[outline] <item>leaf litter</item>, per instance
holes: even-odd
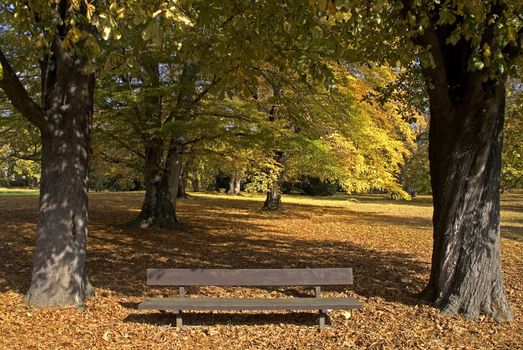
[[[438,310],[417,300],[416,295],[428,280],[432,242],[430,197],[420,197],[411,202],[395,202],[380,198],[363,196],[351,201],[284,197],[285,211],[273,213],[261,212],[261,197],[234,197],[198,194],[180,202],[178,216],[182,225],[176,230],[128,228],[125,224],[137,216],[143,193],[94,193],[90,199],[90,218],[87,266],[90,278],[97,289],[96,298],[87,301],[85,311],[68,308],[35,309],[25,304],[24,295],[29,286],[34,247],[38,198],[34,196],[0,196],[0,349],[307,349],[311,348],[332,349],[514,349],[523,348],[523,274],[521,260],[523,249],[523,195],[505,195],[502,199],[502,250],[505,286],[515,317],[513,322],[497,323],[488,317],[474,323],[460,316],[450,317],[441,315]],[[330,312],[331,326],[321,331],[316,328],[316,314],[304,312],[193,312],[185,315],[184,320],[190,327],[177,329],[172,313],[137,310],[136,306],[147,296],[176,296],[176,288],[156,288],[145,286],[145,270],[150,267],[167,268],[265,268],[354,267],[354,286],[324,288],[322,295],[330,297],[352,296],[365,303],[362,310]],[[187,289],[188,297],[294,297],[314,294],[310,288],[245,288],[193,287]]]

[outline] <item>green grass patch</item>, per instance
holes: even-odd
[[[0,187],[0,195],[36,195],[40,194],[38,189],[18,188],[6,188]]]

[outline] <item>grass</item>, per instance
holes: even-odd
[[[0,187],[0,196],[17,195],[36,195],[40,194],[38,189],[18,188],[10,188]]]

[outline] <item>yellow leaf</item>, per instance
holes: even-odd
[[[192,21],[189,17],[184,14],[180,13],[177,13],[175,16],[175,20],[189,26],[191,26],[193,25]]]
[[[105,341],[109,341],[109,333],[108,331],[104,333],[102,337],[103,340]]]
[[[67,36],[69,37],[69,39],[72,43],[76,43],[80,40],[81,36],[81,34],[77,27],[72,27]]]
[[[104,40],[108,40],[110,36],[112,28],[108,25],[107,25],[103,28],[102,33],[102,37]]]
[[[0,80],[4,79],[3,78],[3,67],[0,63]]]
[[[70,11],[74,11],[73,12],[81,10],[80,9],[80,1],[78,0],[72,0],[71,2],[70,0],[70,5],[69,7]]]
[[[88,3],[86,3],[87,14],[87,18],[89,21],[91,20],[94,13],[96,9],[97,8],[93,5]]]
[[[342,314],[345,319],[347,319],[351,318],[352,314],[350,311],[344,311]]]
[[[490,47],[486,42],[483,46],[483,52],[485,57],[490,57],[491,55],[491,51]]]
[[[117,18],[120,19],[120,20],[125,18],[125,8],[120,8],[117,12]]]
[[[153,21],[151,22],[150,22],[142,32],[141,34],[142,38],[144,41],[148,41],[150,40],[152,36],[152,32],[154,31],[155,22]]]

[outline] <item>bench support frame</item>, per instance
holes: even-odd
[[[175,285],[176,282],[184,281],[182,286],[178,285],[178,299],[184,299],[186,294],[185,287],[188,285],[251,285],[251,283],[242,283],[243,279],[247,278],[256,285],[289,285],[292,283],[282,283],[286,281],[280,280],[274,283],[274,278],[279,279],[286,274],[286,278],[293,278],[297,285],[305,285],[314,286],[314,299],[321,299],[321,286],[310,283],[314,279],[319,282],[318,278],[327,285],[340,284],[352,284],[352,269],[322,269],[331,271],[331,276],[316,276],[310,277],[315,271],[307,269],[299,269],[286,271],[283,273],[276,269],[262,270],[264,275],[270,273],[269,279],[273,278],[271,282],[266,281],[266,275],[261,279],[257,273],[261,270],[232,270],[232,279],[228,278],[228,271],[224,270],[197,270],[193,271],[185,270],[163,269],[148,269],[148,285]],[[325,309],[319,309],[318,325],[320,329],[324,329],[329,319],[328,314],[329,310]],[[171,309],[175,312],[176,327],[180,328],[184,327],[182,317],[183,313],[182,309]],[[160,308],[148,306],[144,306],[145,302],[139,305],[139,309],[148,309],[165,310],[161,305]],[[343,283],[338,283],[340,273],[343,274]],[[318,303],[316,306],[326,306],[330,304]],[[333,309],[338,309],[336,304],[331,304]],[[361,304],[357,304],[354,308],[361,308]],[[167,272],[167,276],[163,275]]]
[[[183,326],[182,314],[182,310],[180,310],[176,312],[176,327],[178,328],[182,328]],[[185,298],[185,287],[181,286],[178,289],[178,294],[179,298]]]

